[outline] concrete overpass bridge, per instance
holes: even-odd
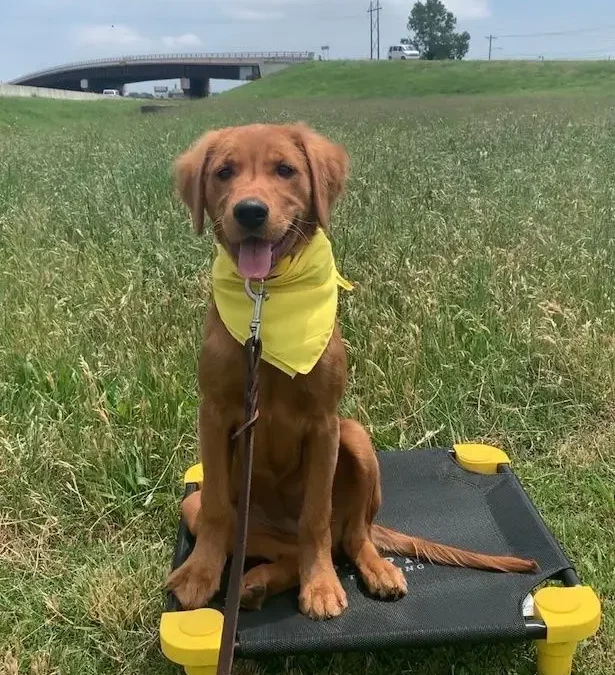
[[[72,63],[28,74],[9,82],[11,84],[100,93],[105,89],[123,89],[126,84],[143,81],[180,79],[182,88],[187,95],[197,98],[209,95],[209,79],[249,80],[258,79],[283,68],[314,59],[314,52],[248,52],[244,53],[221,53],[157,54],[101,59]]]

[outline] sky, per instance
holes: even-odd
[[[102,57],[152,53],[189,52],[310,50],[319,53],[322,45],[330,45],[329,58],[367,58],[370,50],[369,0],[99,0],[95,3],[90,0],[0,0],[0,82],[41,69],[70,62]],[[472,36],[468,58],[485,59],[488,53],[488,35],[495,35],[493,58],[602,58],[615,57],[615,0],[446,0],[445,5],[458,17],[458,30],[467,30]],[[409,35],[405,26],[414,0],[381,0],[381,48],[384,59],[389,45]],[[214,83],[214,88],[227,88],[222,83]],[[132,90],[143,88],[132,84]]]

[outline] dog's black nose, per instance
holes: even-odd
[[[269,212],[269,208],[265,203],[258,199],[244,199],[237,203],[233,210],[234,217],[241,226],[249,230],[255,230],[262,226],[267,219]]]

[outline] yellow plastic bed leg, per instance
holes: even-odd
[[[570,675],[572,671],[573,659],[578,644],[596,633],[599,627],[601,618],[601,606],[598,597],[591,588],[583,586],[574,587],[546,587],[537,592],[534,599],[536,615],[543,620],[547,628],[547,639],[537,641],[539,675]]]
[[[538,657],[537,666],[539,675],[570,675],[572,671],[573,659],[577,647],[577,643],[550,644],[545,641],[538,641]]]
[[[160,626],[160,640],[163,653],[170,661],[183,666],[188,675],[215,675],[220,650],[223,621],[223,615],[219,611],[209,608],[189,611],[166,612],[162,614]]]
[[[202,484],[204,476],[203,466],[199,463],[192,466],[185,472],[184,479],[184,484],[191,483],[197,483]]]
[[[505,464],[510,465],[510,460],[506,453],[500,449],[495,447],[483,444],[478,444],[468,443],[466,444],[455,444],[453,448],[455,452],[455,456],[460,465],[466,470],[474,473],[485,474],[496,474],[500,464]]]

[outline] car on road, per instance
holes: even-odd
[[[115,89],[104,89],[102,93],[104,96],[117,97],[121,96],[119,90]]]
[[[397,44],[389,47],[388,54],[388,60],[401,60],[420,59],[420,54],[411,44]]]

